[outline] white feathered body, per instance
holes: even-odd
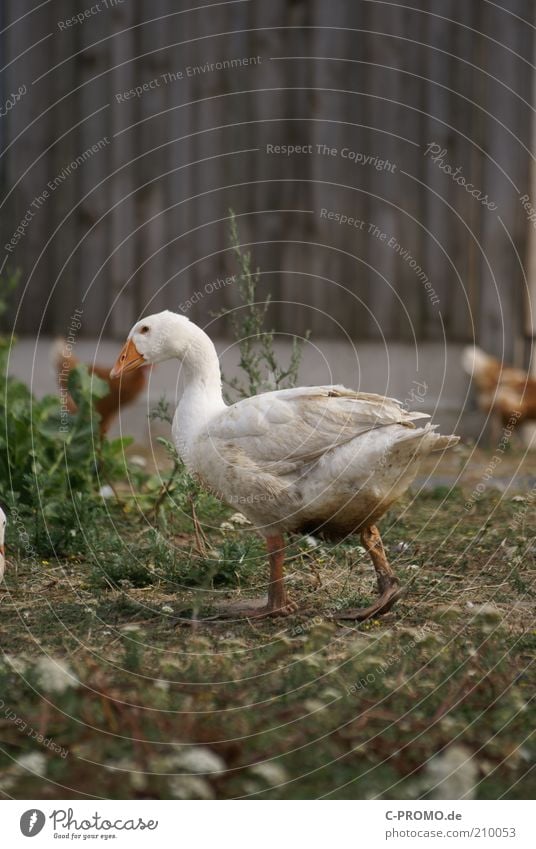
[[[404,494],[416,476],[420,458],[455,444],[458,437],[438,435],[432,425],[416,428],[413,421],[428,417],[425,413],[407,412],[398,401],[381,396],[354,392],[341,386],[320,386],[276,391],[248,398],[230,406],[206,407],[199,417],[204,399],[186,392],[179,404],[173,425],[174,440],[183,461],[204,487],[243,513],[264,536],[294,531],[320,534],[330,538],[340,538],[375,523],[397,499]]]

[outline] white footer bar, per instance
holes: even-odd
[[[2,825],[1,844],[6,847],[57,847],[65,844],[157,847],[178,846],[225,849],[284,849],[301,846],[310,849],[325,849],[330,846],[343,846],[352,849],[398,846],[413,849],[436,847],[459,849],[493,846],[514,849],[534,849],[536,842],[534,822],[534,803],[529,801],[414,802],[398,801],[166,801],[154,800],[124,801],[9,801],[1,802],[0,813]]]

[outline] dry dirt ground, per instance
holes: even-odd
[[[64,558],[36,558],[14,546],[0,599],[4,659],[0,665],[0,789],[5,797],[24,798],[423,798],[533,798],[536,791],[534,723],[536,461],[516,450],[504,455],[484,482],[494,452],[467,447],[423,468],[412,492],[383,519],[381,527],[389,557],[407,592],[387,616],[358,625],[338,624],[330,615],[344,605],[366,604],[375,595],[371,566],[357,539],[335,546],[295,538],[289,541],[287,572],[290,591],[302,610],[289,618],[270,621],[202,622],[216,601],[258,595],[268,577],[263,545],[224,506],[203,498],[197,508],[207,542],[202,551],[188,512],[156,522],[128,504],[111,508],[107,523],[91,528],[89,546]]]

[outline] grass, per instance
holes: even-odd
[[[368,605],[376,594],[371,565],[356,539],[333,546],[290,538],[287,554],[287,584],[302,611],[284,620],[201,622],[202,615],[223,600],[260,595],[268,579],[264,546],[227,507],[202,492],[180,464],[172,444],[160,438],[168,463],[155,474],[142,471],[128,457],[128,440],[95,443],[91,423],[93,400],[103,391],[81,367],[70,386],[79,407],[64,438],[58,398],[34,399],[24,385],[4,374],[11,340],[0,336],[0,371],[7,427],[0,444],[0,498],[9,508],[7,545],[9,564],[0,591],[3,654],[0,663],[0,792],[7,798],[408,798],[535,798],[533,717],[535,640],[534,591],[533,480],[518,477],[518,495],[486,491],[468,512],[464,507],[490,457],[467,454],[462,488],[446,486],[443,473],[415,498],[407,497],[382,522],[382,537],[407,593],[389,615],[357,626],[337,623],[330,615],[345,606]],[[231,388],[243,395],[265,382],[294,383],[301,349],[297,344],[286,370],[273,360],[272,333],[264,328],[269,301],[257,301],[258,274],[248,253],[242,253],[234,218],[232,239],[238,264],[238,285],[244,307],[235,335],[247,339],[240,361],[249,384]],[[457,478],[461,453],[445,458],[449,481]],[[169,413],[162,402],[154,416],[169,421]],[[114,496],[107,501],[100,495],[103,482]],[[193,510],[204,528],[194,534]],[[0,291],[0,316],[6,304]]]
[[[231,511],[209,498],[197,505],[207,540],[207,552],[198,553],[189,515],[168,513],[158,532],[135,513],[117,509],[92,530],[91,547],[57,560],[39,560],[17,549],[16,531],[9,540],[10,565],[0,592],[4,658],[0,665],[0,788],[5,796],[16,798],[408,798],[436,796],[437,766],[453,746],[467,763],[456,775],[469,776],[477,798],[534,798],[536,751],[531,710],[535,690],[534,547],[529,521],[510,531],[524,504],[494,492],[486,493],[468,514],[462,489],[432,490],[400,504],[381,523],[391,560],[408,593],[385,618],[350,627],[330,620],[329,612],[354,603],[365,604],[375,595],[370,564],[356,542],[311,548],[301,539],[291,539],[287,572],[291,593],[306,611],[281,621],[186,623],[180,612],[209,610],[216,600],[259,595],[268,577],[264,551],[250,531],[231,521]],[[47,655],[68,668],[58,675],[41,660]]]

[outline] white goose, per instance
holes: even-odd
[[[425,414],[407,412],[398,401],[377,395],[358,393],[340,386],[305,387],[264,393],[227,406],[222,396],[220,367],[216,350],[208,335],[184,316],[167,311],[144,318],[134,326],[110,376],[116,378],[146,364],[155,364],[174,358],[179,361],[185,385],[173,422],[172,433],[179,455],[190,472],[217,497],[239,507],[267,542],[270,566],[270,583],[266,603],[223,612],[222,616],[244,615],[251,617],[288,614],[298,608],[287,596],[283,580],[284,534],[288,532],[313,533],[336,539],[358,531],[376,569],[379,597],[375,605],[338,612],[337,618],[362,620],[388,611],[401,593],[400,584],[387,561],[376,522],[396,500],[402,496],[416,476],[419,458],[458,443],[457,436],[440,436],[430,424],[416,430],[412,420],[429,417]]]
[[[5,549],[4,545],[5,537],[5,528],[7,523],[7,519],[4,511],[0,507],[0,581],[2,580],[4,575],[5,569]]]

